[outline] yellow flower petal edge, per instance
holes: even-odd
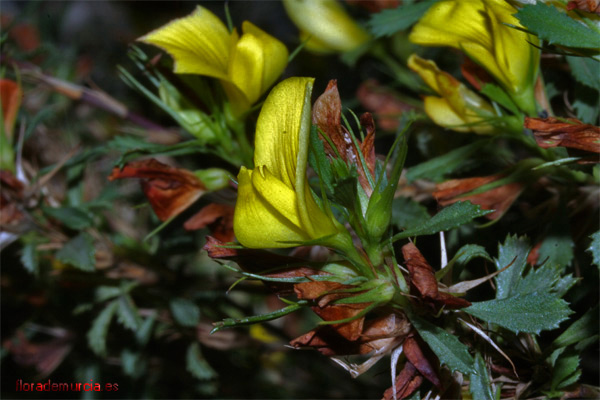
[[[517,18],[512,15],[517,11],[504,0],[444,0],[434,4],[414,27],[409,38],[414,43],[427,46],[450,46],[464,51],[470,58],[489,71],[508,92],[516,103],[527,113],[535,113],[534,87],[539,65],[540,51],[535,47],[540,42],[536,37],[508,26],[506,24],[521,27]]]
[[[194,12],[186,17],[175,20],[137,40],[157,46],[168,52],[175,60],[175,72],[205,75],[219,79],[231,104],[234,115],[239,115],[248,110],[277,79],[286,67],[288,58],[288,51],[283,43],[247,21],[243,23],[241,36],[234,30],[231,34],[221,20],[204,7],[198,6]]]
[[[277,248],[290,247],[312,240],[347,233],[343,227],[317,205],[306,180],[306,174],[311,118],[310,106],[313,78],[289,78],[276,86],[266,99],[257,122],[254,163],[256,167],[252,170],[242,168],[238,176],[238,197],[234,218],[234,231],[239,242],[248,248]]]
[[[479,134],[489,134],[494,132],[494,127],[488,123],[485,123],[486,119],[496,116],[492,106],[488,102],[447,73],[439,69],[434,61],[424,59],[414,54],[409,57],[407,66],[418,74],[440,97],[426,96],[424,100],[425,112],[436,124],[460,132],[471,132]]]
[[[228,79],[227,70],[229,60],[230,34],[227,28],[218,17],[203,7],[199,6],[189,15],[182,18],[176,19],[138,39],[140,41],[160,47],[171,55],[175,61],[174,72],[181,73],[199,74],[221,79]]]
[[[284,0],[283,4],[289,17],[299,29],[303,38],[312,37],[306,44],[307,49],[319,52],[343,52],[352,50],[370,40],[370,35],[351,18],[337,0]]]

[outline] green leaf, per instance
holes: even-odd
[[[468,201],[455,203],[443,209],[427,221],[423,223],[419,226],[402,232],[395,235],[391,240],[394,241],[408,237],[433,234],[442,231],[446,231],[452,229],[469,222],[475,218],[488,214],[492,210],[482,210],[479,205],[475,205]]]
[[[499,325],[516,333],[521,332],[534,333],[538,333],[542,330],[548,330],[556,328],[560,322],[564,321],[572,312],[565,301],[551,294],[545,293],[534,292],[526,295],[518,295],[512,297],[474,303],[469,307],[462,310],[485,321]]]
[[[44,213],[53,218],[56,219],[69,228],[75,230],[82,230],[93,225],[93,220],[88,213],[79,208],[66,206],[58,208],[48,207],[42,207]]]
[[[33,242],[34,243],[29,243],[24,246],[21,252],[21,256],[20,258],[21,262],[27,271],[31,273],[36,276],[39,275],[39,258],[37,250],[37,243]]]
[[[200,321],[200,310],[198,306],[191,301],[187,299],[181,298],[176,298],[170,301],[170,309],[173,316],[176,322],[183,326],[188,327],[193,327],[197,326]]]
[[[598,305],[592,309],[588,310],[581,318],[569,326],[559,337],[554,340],[553,345],[554,347],[559,348],[565,347],[575,343],[579,343],[589,338],[598,336],[599,316],[598,311],[599,313]]]
[[[527,4],[520,9],[515,15],[522,25],[549,43],[568,47],[596,49],[599,47],[600,39],[600,34],[565,14],[559,11],[556,7],[546,5],[540,1],[535,4]]]
[[[95,248],[93,242],[93,238],[87,233],[83,232],[66,243],[56,254],[56,258],[63,263],[69,264],[83,271],[92,272],[95,270]]]
[[[596,266],[600,268],[600,230],[589,237],[592,239],[591,244],[587,251],[591,253],[593,260],[593,262]]]
[[[475,357],[474,372],[470,376],[470,385],[469,389],[474,399],[489,400],[493,400],[495,399],[492,393],[489,375],[485,362],[481,355],[478,352]]]
[[[319,138],[316,125],[312,125],[310,136],[310,141],[309,164],[318,175],[320,183],[322,183],[325,187],[327,194],[332,195],[334,191],[333,184],[333,172],[331,164],[325,152],[323,143]]]
[[[278,310],[265,314],[246,317],[238,319],[228,318],[213,324],[215,327],[211,332],[211,334],[223,329],[228,328],[246,325],[250,325],[255,323],[268,321],[276,319],[296,311],[303,307],[306,303],[306,301],[301,301]]]
[[[480,92],[485,95],[490,99],[499,104],[505,108],[510,111],[515,115],[519,115],[520,113],[519,108],[505,91],[498,86],[493,84],[486,83],[482,88]]]
[[[516,282],[511,291],[511,295],[526,295],[535,292],[554,292],[555,285],[561,281],[561,274],[565,268],[557,264],[547,263],[535,270],[530,270],[526,276]],[[565,282],[567,288],[561,287],[561,292],[568,290],[572,284],[576,283],[575,279],[570,276],[570,280]],[[560,297],[565,293],[555,294],[555,297]]]
[[[106,337],[110,323],[118,308],[118,301],[115,300],[107,304],[107,305],[98,315],[93,321],[90,329],[87,334],[88,344],[91,350],[96,354],[100,356],[106,356]]]
[[[399,31],[407,29],[421,18],[421,16],[437,1],[425,1],[423,2],[406,4],[393,9],[386,9],[378,13],[372,15],[367,24],[368,28],[373,35],[378,38],[384,36],[390,36]]]
[[[394,199],[392,205],[392,223],[399,229],[409,229],[417,227],[428,220],[429,220],[430,216],[426,208],[417,202],[407,197],[399,197]]]
[[[118,299],[119,305],[117,316],[120,323],[127,328],[135,332],[140,328],[142,322],[137,309],[133,301],[129,295],[123,295]]]
[[[518,283],[522,278],[522,274],[525,268],[527,259],[530,249],[529,240],[525,237],[518,238],[516,235],[512,236],[508,235],[503,245],[499,245],[498,254],[498,258],[496,261],[496,266],[497,270],[504,268],[508,265],[511,265],[496,277],[496,283],[497,287],[496,296],[497,299],[503,299],[509,297]]]
[[[121,361],[122,367],[124,374],[133,378],[136,379],[140,377],[146,373],[147,363],[140,352],[130,350],[126,348],[121,353]]]
[[[600,96],[598,96],[598,92],[586,86],[576,83],[574,93],[573,107],[576,111],[576,114],[578,119],[585,123],[596,124],[600,113]]]
[[[419,179],[428,179],[438,183],[453,172],[461,168],[469,158],[483,147],[487,140],[479,140],[468,145],[455,149],[440,156],[427,161],[409,169],[406,175],[409,182]]]
[[[136,338],[137,342],[140,346],[145,346],[149,341],[151,337],[153,331],[154,323],[156,319],[156,313],[152,313],[152,314],[143,320],[139,329],[135,333]]]
[[[551,383],[551,390],[560,389],[576,381],[581,374],[581,371],[577,370],[580,360],[578,354],[573,351],[568,351],[561,354],[556,360],[554,364],[553,373]]]
[[[186,368],[192,375],[198,379],[203,380],[209,380],[215,378],[217,375],[216,371],[210,366],[204,358],[201,353],[199,344],[195,342],[191,343],[187,350],[186,355]]]
[[[561,205],[551,223],[549,232],[547,236],[543,241],[539,249],[539,253],[538,262],[561,266],[563,269],[570,265],[574,256],[573,250],[574,246],[569,227],[568,211],[564,205]]]
[[[493,260],[488,254],[484,247],[472,244],[467,244],[460,248],[449,262],[446,267],[436,272],[436,279],[441,280],[451,268],[453,277],[458,278],[461,272],[470,261],[475,258],[483,258],[489,261]]]
[[[596,90],[600,92],[600,81],[599,76],[600,66],[600,62],[592,58],[586,57],[566,56],[566,60],[571,68],[571,72],[574,78],[580,83]]]
[[[420,318],[413,315],[409,315],[411,322],[425,342],[429,345],[432,351],[436,354],[439,359],[441,364],[445,364],[450,368],[451,372],[459,371],[465,374],[472,374],[476,373],[473,357],[469,354],[467,346],[460,342],[457,337],[434,325]]]

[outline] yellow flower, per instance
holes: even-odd
[[[426,84],[442,97],[426,96],[424,100],[425,113],[438,125],[460,132],[472,132],[480,134],[488,134],[494,132],[494,127],[485,121],[496,116],[492,106],[480,96],[470,90],[448,73],[441,71],[433,61],[424,59],[414,54],[408,58],[408,67],[419,74]]]
[[[165,50],[173,57],[175,62],[174,69],[175,73],[206,75],[220,80],[231,103],[234,113],[238,115],[249,109],[276,80],[287,66],[288,51],[281,42],[247,21],[243,22],[241,38],[235,29],[231,34],[219,18],[205,8],[198,6],[193,13],[185,17],[174,20],[138,39],[143,42],[155,45]]]
[[[353,20],[336,0],[284,0],[284,5],[289,17],[299,29],[301,41],[311,37],[306,44],[306,48],[315,52],[325,53],[350,51],[367,42],[370,38],[369,34]]]
[[[435,3],[414,27],[409,37],[413,43],[429,46],[449,46],[462,50],[472,59],[490,72],[511,96],[515,102],[521,109],[530,114],[535,114],[534,86],[537,75],[540,53],[535,46],[540,43],[536,37],[504,24],[522,27],[513,15],[516,10],[505,0],[450,0]]]
[[[325,212],[317,205],[306,180],[306,173],[311,121],[311,95],[314,78],[289,78],[276,86],[266,99],[257,122],[254,159],[255,169],[251,170],[242,167],[238,177],[238,197],[234,217],[234,232],[240,243],[249,248],[274,248],[291,247],[304,242],[347,232],[330,214]]]

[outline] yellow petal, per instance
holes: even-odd
[[[295,192],[273,176],[266,167],[260,171],[256,170],[250,171],[243,167],[238,176],[238,197],[234,217],[234,231],[239,242],[250,248],[272,248],[289,247],[293,244],[283,242],[302,242],[310,239],[300,226],[300,222],[297,210],[297,198]]]
[[[311,95],[314,78],[289,78],[276,86],[266,99],[257,122],[254,163],[256,167],[252,172],[242,168],[238,177],[238,190],[239,194],[234,219],[234,230],[240,243],[248,247],[289,247],[295,245],[289,241],[298,243],[340,233],[345,229],[318,206],[306,180],[306,171],[311,121]]]
[[[352,50],[368,41],[370,38],[369,34],[354,21],[345,11],[338,1],[330,0],[284,0],[284,5],[288,15],[299,29],[304,32],[313,36],[316,42],[315,46],[320,50],[327,48],[331,51],[343,52]],[[307,47],[312,47],[309,40]]]
[[[174,20],[138,39],[140,41],[158,46],[168,52],[175,60],[175,73],[188,73],[205,75],[221,79],[227,79],[227,69],[229,57],[230,35],[226,27],[218,17],[204,7],[198,6],[193,13],[185,17]]]
[[[481,134],[493,133],[494,129],[490,124],[485,123],[486,117],[494,117],[495,113],[491,105],[480,96],[470,90],[451,75],[439,69],[435,62],[421,58],[414,54],[409,57],[407,64],[412,70],[418,73],[421,77],[441,98],[432,96],[425,97],[425,110],[428,116],[438,125],[461,132],[473,132]]]
[[[506,24],[522,27],[513,15],[516,11],[508,2],[501,0],[448,0],[435,3],[414,27],[409,37],[412,42],[428,46],[448,46],[463,50],[471,59],[489,71],[526,112],[535,111],[535,104],[531,104],[533,97],[533,86],[536,78],[539,61],[539,50],[534,47],[539,42],[536,37],[508,26]]]

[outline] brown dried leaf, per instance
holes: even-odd
[[[371,13],[377,13],[385,9],[390,9],[397,8],[401,4],[401,0],[346,0],[347,3],[351,4],[355,4],[365,9]]]
[[[436,365],[438,362],[434,355],[430,352],[426,351],[425,354],[422,349],[428,349],[428,347],[420,342],[414,337],[407,337],[403,343],[403,351],[407,358],[416,368],[421,374],[437,387],[441,389],[441,383],[436,368],[432,365]],[[435,360],[434,363],[430,363],[429,358]]]
[[[212,203],[203,208],[184,223],[184,228],[187,230],[195,230],[207,227],[208,226],[213,236],[219,240],[225,242],[232,242],[235,237],[233,229],[233,221],[234,207],[229,205]]]
[[[115,167],[108,179],[112,180],[125,178],[139,178],[144,193],[148,199],[154,211],[162,222],[181,213],[205,193],[206,189],[203,183],[190,171],[169,166],[152,159],[130,162],[121,169]]]
[[[416,246],[411,242],[402,247],[402,252],[409,272],[411,291],[420,298],[422,302],[429,305],[436,312],[442,307],[452,309],[463,308],[472,304],[464,299],[456,297],[448,293],[440,292],[437,280],[433,269],[422,255]]]
[[[4,125],[4,131],[10,142],[12,139],[13,128],[21,102],[23,94],[19,85],[14,81],[7,79],[0,79],[0,100],[2,107],[2,114]]]
[[[465,57],[462,65],[461,66],[461,72],[464,78],[475,88],[479,91],[487,83],[495,82],[494,80],[484,68],[477,64],[468,57]]]
[[[578,9],[582,11],[595,13],[600,15],[600,0],[572,0],[567,3],[566,8],[569,12],[574,9]]]
[[[533,118],[525,117],[524,127],[532,130],[537,143],[541,148],[562,147],[567,147],[595,153],[600,153],[600,128],[589,124],[585,124],[574,118],[559,119],[554,117],[544,118]]]
[[[423,377],[411,362],[407,361],[402,371],[398,375],[395,380],[396,396],[394,396],[393,390],[394,386],[390,387],[384,392],[383,399],[384,400],[403,399],[411,395],[415,390],[419,388],[423,381]]]
[[[500,218],[512,204],[524,189],[524,185],[520,183],[516,182],[503,185],[479,194],[467,196],[462,195],[503,177],[503,175],[491,175],[493,176],[467,178],[450,180],[437,185],[435,190],[432,194],[441,206],[445,206],[460,201],[470,201],[474,204],[480,205],[483,210],[496,210],[485,217],[491,220]]]
[[[395,131],[399,125],[400,116],[405,112],[415,108],[403,102],[395,95],[393,91],[386,87],[382,86],[375,80],[366,80],[359,88],[357,92],[357,97],[363,107],[373,113],[377,119],[378,126],[387,131]]]
[[[23,220],[24,215],[20,208],[23,198],[24,184],[13,175],[12,172],[5,170],[0,170],[0,229],[5,230],[10,226],[13,227],[19,224],[19,222]]]

